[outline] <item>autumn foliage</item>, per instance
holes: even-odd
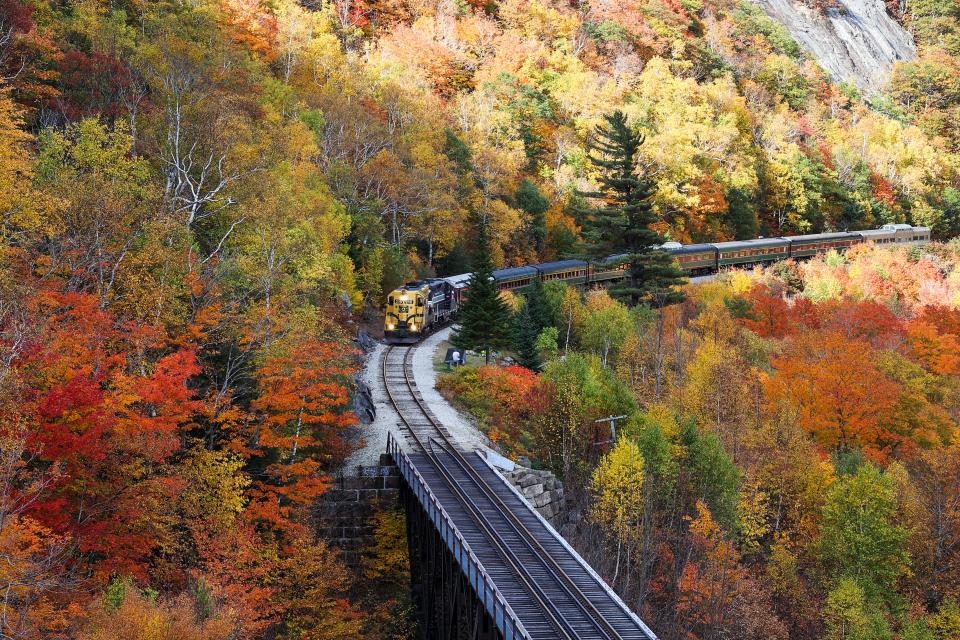
[[[772,403],[785,402],[796,411],[798,424],[813,435],[828,450],[839,448],[874,450],[881,446],[892,446],[889,442],[892,435],[883,430],[882,421],[892,408],[896,400],[897,389],[873,363],[869,346],[864,341],[852,340],[835,332],[809,333],[793,342],[784,355],[771,361],[776,373],[769,378],[766,391]]]
[[[567,353],[545,349],[546,364],[539,375],[511,367],[462,368],[441,379],[446,392],[472,411],[505,450],[523,454],[564,476],[569,500],[585,515],[563,531],[592,565],[662,637],[679,640],[738,637],[758,640],[796,638],[950,638],[957,621],[957,450],[960,378],[956,367],[960,321],[956,307],[958,257],[955,245],[929,250],[860,248],[843,256],[833,254],[763,270],[723,274],[717,281],[688,287],[685,303],[659,311],[620,308],[601,293],[560,292],[552,298],[558,337],[563,333]],[[614,445],[593,421],[610,414],[622,416]],[[600,307],[619,320],[605,324],[596,312]]]
[[[701,242],[909,222],[930,225],[940,240],[960,233],[956,11],[942,0],[893,9],[916,36],[918,59],[897,65],[888,94],[867,99],[831,80],[777,24],[752,4],[663,0],[402,2],[398,0],[198,0],[194,2],[0,0],[0,581],[0,635],[6,638],[176,637],[206,639],[401,637],[410,633],[403,610],[358,595],[354,578],[311,528],[310,510],[350,451],[350,395],[358,360],[349,340],[360,323],[375,322],[385,292],[408,279],[467,272],[478,215],[489,230],[495,267],[575,255],[583,239],[575,194],[595,187],[588,133],[604,114],[619,109],[645,138],[636,169],[652,182],[654,227],[674,241]],[[507,454],[523,454],[564,477],[584,519],[571,538],[664,638],[824,638],[852,628],[860,637],[946,640],[957,618],[956,436],[960,405],[960,285],[955,244],[919,249],[860,248],[699,287],[681,304],[656,312],[546,283],[550,329],[525,343],[544,364],[541,374],[517,367],[458,370],[443,383]],[[880,598],[847,561],[822,553],[820,540],[847,540],[855,503],[866,495],[885,500],[868,524],[888,533],[881,558],[911,558],[884,587],[900,599]],[[632,496],[628,513],[592,509],[594,471],[616,462],[608,415],[625,415],[618,434],[636,445],[621,461]],[[890,528],[896,518],[912,524],[906,533]]]

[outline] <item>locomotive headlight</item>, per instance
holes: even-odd
[[[388,323],[387,326],[387,330],[389,330],[391,331],[395,329],[395,325],[392,323]]]
[[[411,332],[415,332],[419,329],[418,328],[415,324],[408,325]]]

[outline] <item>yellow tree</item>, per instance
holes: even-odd
[[[743,431],[750,415],[753,401],[757,391],[756,375],[747,362],[738,352],[736,345],[719,343],[712,338],[707,338],[700,343],[686,370],[686,382],[682,390],[682,404],[686,413],[696,418],[699,424],[711,429],[716,433],[735,460],[739,460]]]
[[[7,244],[14,239],[38,230],[43,224],[42,194],[36,192],[30,187],[33,174],[30,149],[32,138],[29,134],[21,129],[22,122],[14,104],[5,91],[0,88],[0,241]]]
[[[750,192],[757,187],[757,179],[749,126],[749,115],[742,97],[738,96],[731,80],[725,78],[702,84],[693,79],[675,76],[671,70],[671,63],[661,57],[649,61],[638,79],[638,99],[626,110],[650,128],[641,151],[641,172],[656,182],[655,202],[663,212],[684,212],[673,221],[675,237],[686,240],[693,235],[723,235],[721,213],[726,209],[721,190],[735,188]]]
[[[283,123],[277,114],[269,114],[266,130],[270,142],[263,151],[269,165],[243,194],[243,204],[238,206],[245,225],[238,227],[233,244],[237,251],[237,264],[250,289],[256,292],[256,303],[252,305],[251,326],[257,326],[255,339],[268,346],[273,338],[278,315],[304,305],[310,297],[321,291],[330,297],[345,295],[356,300],[352,264],[338,251],[349,230],[350,221],[342,206],[334,199],[312,159],[318,150],[308,129],[300,123]]]
[[[132,153],[133,141],[124,123],[119,122],[112,130],[97,119],[86,119],[62,131],[47,131],[41,135],[36,180],[46,192],[56,195],[62,202],[53,218],[59,228],[49,251],[75,278],[83,280],[97,292],[102,307],[116,299],[118,290],[133,285],[126,281],[130,255],[142,240],[150,223],[157,218],[160,194],[152,182],[154,175],[148,162]],[[134,291],[132,297],[139,295],[140,291]]]
[[[612,450],[603,457],[593,475],[591,486],[595,497],[591,512],[592,520],[611,533],[616,545],[616,562],[612,579],[615,585],[620,573],[621,561],[625,556],[628,567],[634,545],[640,538],[642,517],[644,512],[644,461],[637,443],[622,437]]]
[[[75,637],[79,640],[111,640],[115,638],[149,638],[153,640],[228,640],[239,637],[242,632],[233,611],[228,608],[222,611],[204,611],[204,605],[196,599],[184,595],[174,598],[158,600],[146,593],[142,593],[129,582],[119,581],[113,584],[107,594],[92,605]]]

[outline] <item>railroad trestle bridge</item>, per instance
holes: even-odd
[[[401,431],[388,439],[388,449],[403,478],[401,497],[406,513],[413,599],[417,613],[419,637],[425,640],[548,640],[655,640],[655,636],[567,543],[478,452],[463,451],[424,402],[413,379],[411,360],[415,347],[387,347],[382,360],[382,375],[387,394],[401,419]]]

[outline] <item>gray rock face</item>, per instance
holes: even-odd
[[[771,17],[784,25],[799,44],[811,53],[814,59],[838,81],[848,81],[868,94],[881,90],[886,84],[891,68],[896,61],[916,58],[916,47],[911,35],[887,13],[882,0],[836,0],[835,6],[822,12],[796,0],[754,0]]]

